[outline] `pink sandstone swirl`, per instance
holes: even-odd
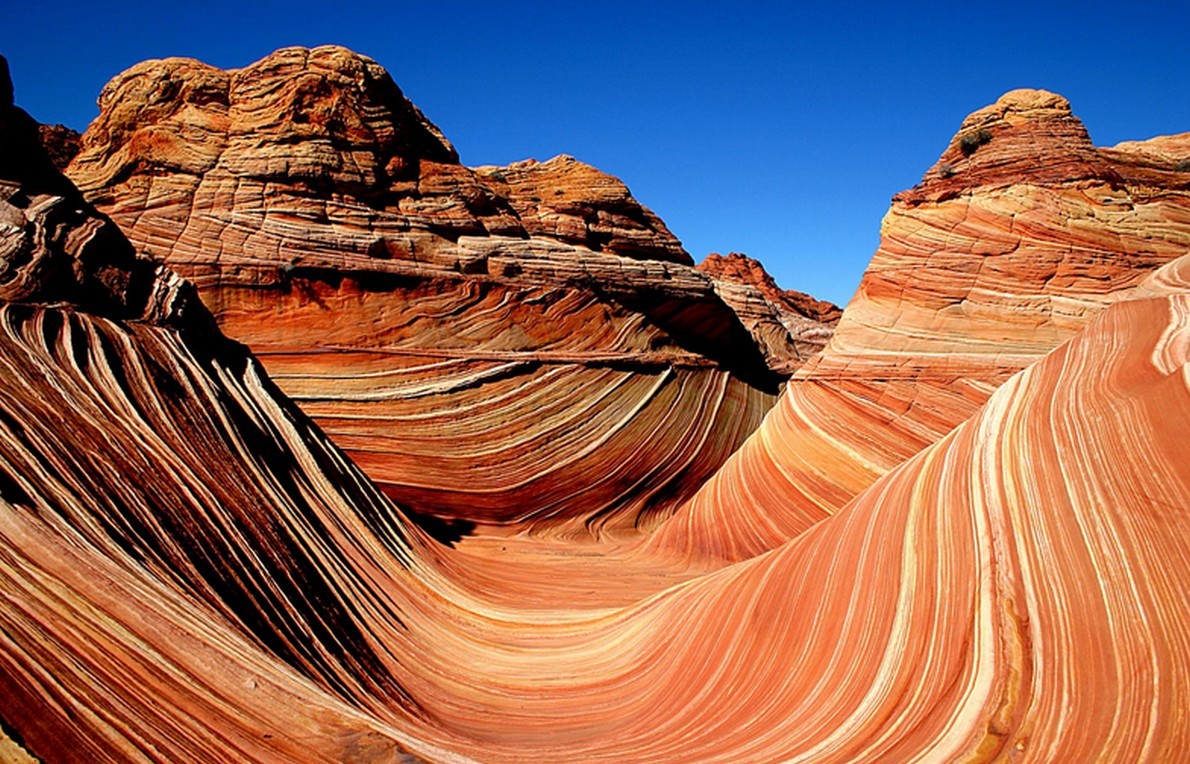
[[[416,528],[399,529],[396,511],[274,388],[243,348],[222,338],[191,285],[155,263],[137,257],[118,229],[88,206],[40,148],[36,123],[9,101],[0,103],[0,410],[0,687],[0,754],[7,760],[29,760],[26,745],[43,761],[344,761],[400,752],[404,736],[341,700],[368,680],[369,649],[362,634],[351,633],[312,558],[322,554],[279,528],[276,502],[289,501],[306,523],[319,511],[368,514],[382,537],[422,543]]]
[[[835,512],[877,478],[966,420],[1005,379],[1075,334],[1108,305],[1127,295],[1150,271],[1190,250],[1190,133],[1097,150],[1063,98],[1044,91],[1019,90],[968,117],[946,151],[919,186],[896,196],[882,226],[882,242],[825,350],[796,372],[764,424],[701,491],[649,542],[651,552],[665,551],[708,562],[745,559],[777,546]]]
[[[11,104],[0,104],[4,140],[37,163],[0,164],[0,255],[13,266],[0,275],[0,470],[0,722],[41,760],[200,762],[525,762],[1184,761],[1190,754],[1190,684],[1190,472],[1185,435],[1190,418],[1190,256],[1168,259],[1062,342],[1001,382],[961,423],[881,475],[797,537],[757,557],[701,575],[659,570],[651,582],[598,563],[573,565],[554,591],[525,602],[480,587],[459,569],[480,558],[429,539],[282,394],[248,350],[223,338],[180,278],[128,254],[127,241],[45,168]],[[623,583],[627,600],[613,606],[567,595]]]
[[[62,308],[9,305],[0,310],[3,499],[0,503],[0,672],[10,690],[3,713],[31,750],[50,761],[82,755],[91,761],[396,761],[404,749],[434,761],[641,761],[1178,761],[1190,751],[1187,727],[1178,720],[1190,689],[1178,678],[1190,669],[1190,524],[1184,432],[1190,417],[1190,285],[1167,270],[1152,296],[1117,304],[1068,343],[1005,383],[968,422],[881,478],[834,515],[775,551],[617,609],[523,611],[461,590],[427,562],[448,554],[406,527],[384,498],[276,394],[253,361],[188,348],[184,335],[148,324],[123,324]]]
[[[632,534],[655,525],[706,481],[756,427],[774,402],[778,382],[824,341],[831,329],[809,320],[816,344],[804,347],[777,321],[755,336],[659,219],[634,199],[621,181],[569,157],[471,169],[460,164],[455,150],[374,61],[341,48],[283,49],[241,70],[224,71],[187,58],[144,62],[109,82],[69,174],[93,203],[121,226],[136,247],[194,282],[225,333],[249,345],[279,384],[390,496],[412,510],[450,523],[560,535]]]

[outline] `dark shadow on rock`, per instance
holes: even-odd
[[[454,518],[450,519],[442,518],[433,515],[417,512],[402,506],[402,511],[420,528],[440,543],[453,548],[458,541],[474,533],[476,523],[465,519]]]

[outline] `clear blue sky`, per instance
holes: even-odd
[[[376,59],[455,144],[465,164],[497,164],[566,152],[618,176],[667,222],[697,260],[710,251],[743,251],[761,260],[781,283],[843,304],[850,297],[878,240],[879,223],[893,194],[916,183],[945,147],[964,116],[1015,87],[1043,87],[1067,96],[1099,145],[1190,130],[1190,2],[1016,2],[981,0],[940,3],[600,2],[247,2],[125,2],[4,0],[0,13],[0,51],[10,59],[19,103],[40,120],[83,129],[96,112],[95,99],[106,80],[139,60],[188,55],[222,67],[243,66],[284,45],[342,44]]]

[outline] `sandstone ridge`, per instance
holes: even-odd
[[[413,510],[454,522],[562,533],[638,532],[665,517],[721,464],[771,407],[780,382],[823,343],[831,328],[802,317],[786,322],[762,299],[766,322],[754,320],[717,281],[699,269],[661,220],[633,198],[624,183],[569,156],[470,169],[460,164],[454,148],[374,61],[341,48],[284,49],[242,69],[225,71],[186,58],[145,62],[112,79],[68,173],[92,202],[118,222],[138,250],[193,281],[226,334],[251,346],[276,379],[389,494]],[[596,478],[611,463],[618,465],[615,481]],[[595,415],[581,414],[584,399],[597,406]],[[685,428],[659,428],[676,417]]]
[[[105,190],[141,175],[168,175],[167,187],[217,178],[223,184],[281,183],[295,194],[318,197],[341,196],[363,201],[385,214],[387,224],[362,245],[364,251],[389,257],[427,257],[435,248],[433,239],[457,240],[461,236],[489,235],[519,238],[542,234],[591,249],[633,257],[688,263],[689,257],[656,216],[636,203],[621,182],[567,157],[474,171],[459,164],[457,152],[437,128],[403,94],[385,70],[370,59],[339,47],[286,48],[240,70],[224,71],[188,58],[145,61],[111,80],[99,100],[101,115],[88,129],[72,174],[84,191],[101,199]],[[418,240],[422,252],[400,233],[415,229],[436,235]]]
[[[807,359],[822,349],[830,337],[842,313],[839,307],[798,291],[781,289],[760,262],[740,253],[733,252],[725,256],[713,252],[697,266],[698,270],[710,276],[720,297],[736,312],[766,353],[770,366],[792,372]]]
[[[745,559],[787,541],[834,512],[881,475],[945,435],[969,416],[1008,378],[1078,333],[1107,306],[1124,298],[1155,269],[1184,255],[1190,242],[1190,133],[1097,149],[1064,98],[1045,91],[1016,90],[969,116],[920,184],[896,196],[882,224],[880,245],[825,349],[793,373],[783,397],[761,428],[649,544],[728,560]]]
[[[1185,166],[1178,163],[1188,157],[1183,140],[1176,137],[1122,144],[1114,149],[1096,148],[1066,99],[1044,90],[1019,89],[1009,92],[990,105],[967,116],[944,153],[918,186],[895,197],[908,204],[940,200],[984,186],[1007,186],[1020,183],[1041,184],[1053,183],[1070,184],[1079,182],[1184,187]]]

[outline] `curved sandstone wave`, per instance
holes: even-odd
[[[4,363],[0,584],[5,600],[0,666],[10,692],[4,715],[34,752],[50,760],[85,753],[90,760],[369,761],[413,750],[432,760],[551,761],[998,760],[1178,760],[1190,747],[1178,715],[1190,698],[1178,677],[1190,667],[1187,614],[1190,472],[1183,457],[1185,423],[1190,420],[1190,285],[1167,270],[1153,296],[1118,304],[1069,343],[1003,385],[972,420],[882,478],[838,513],[773,553],[711,574],[623,609],[584,612],[493,606],[460,589],[424,561],[451,552],[434,548],[279,398],[251,360],[193,351],[176,331],[101,319],[68,310],[11,304],[0,309],[0,360]]]
[[[454,149],[375,62],[339,47],[281,50],[242,70],[224,71],[186,58],[146,62],[114,78],[100,97],[101,114],[88,130],[68,173],[94,204],[118,223],[136,247],[194,282],[225,333],[251,346],[280,384],[392,496],[414,510],[465,528],[470,524],[554,533],[627,532],[650,527],[693,493],[747,437],[773,403],[779,382],[823,342],[830,328],[805,318],[792,328],[774,320],[760,332],[743,320],[655,215],[635,200],[622,182],[569,157],[471,169],[460,164]],[[792,333],[813,334],[811,345],[793,339]]]
[[[10,103],[0,103],[0,193],[0,368],[0,599],[0,670],[5,688],[2,725],[44,760],[346,760],[400,751],[405,735],[368,717],[343,699],[365,685],[377,687],[377,652],[349,623],[350,602],[331,603],[344,584],[318,570],[346,514],[367,518],[395,566],[414,564],[412,549],[429,544],[276,390],[243,348],[222,338],[190,285],[155,263],[137,258],[119,230],[88,206],[39,149],[36,124]],[[284,530],[276,519],[282,503],[301,521]],[[307,535],[320,515],[326,523],[312,537]]]
[[[944,154],[919,186],[897,196],[882,225],[882,242],[825,350],[796,372],[766,422],[714,478],[650,542],[651,548],[714,560],[742,560],[777,546],[834,512],[883,473],[941,437],[971,415],[1004,380],[1076,333],[1106,306],[1128,294],[1151,270],[1184,254],[1190,246],[1190,134],[1097,150],[1063,98],[1043,91],[1015,91],[968,117]]]
[[[42,760],[440,762],[1101,761],[1181,761],[1190,751],[1190,732],[1182,718],[1190,699],[1190,512],[1185,433],[1190,417],[1190,256],[1171,259],[1058,346],[971,405],[973,416],[884,473],[805,532],[765,554],[702,576],[671,568],[615,570],[641,561],[555,540],[509,539],[512,555],[534,543],[560,557],[552,580],[522,600],[517,562],[439,544],[419,529],[285,397],[246,349],[223,338],[180,278],[132,255],[120,235],[55,177],[46,161],[2,166],[4,292],[0,307],[0,681],[6,689],[2,725]],[[18,131],[15,156],[38,157],[29,131]],[[599,587],[623,587],[619,601],[582,595]],[[548,574],[546,554],[519,570]],[[1,103],[0,127],[21,116]],[[433,372],[408,372],[432,386]]]

